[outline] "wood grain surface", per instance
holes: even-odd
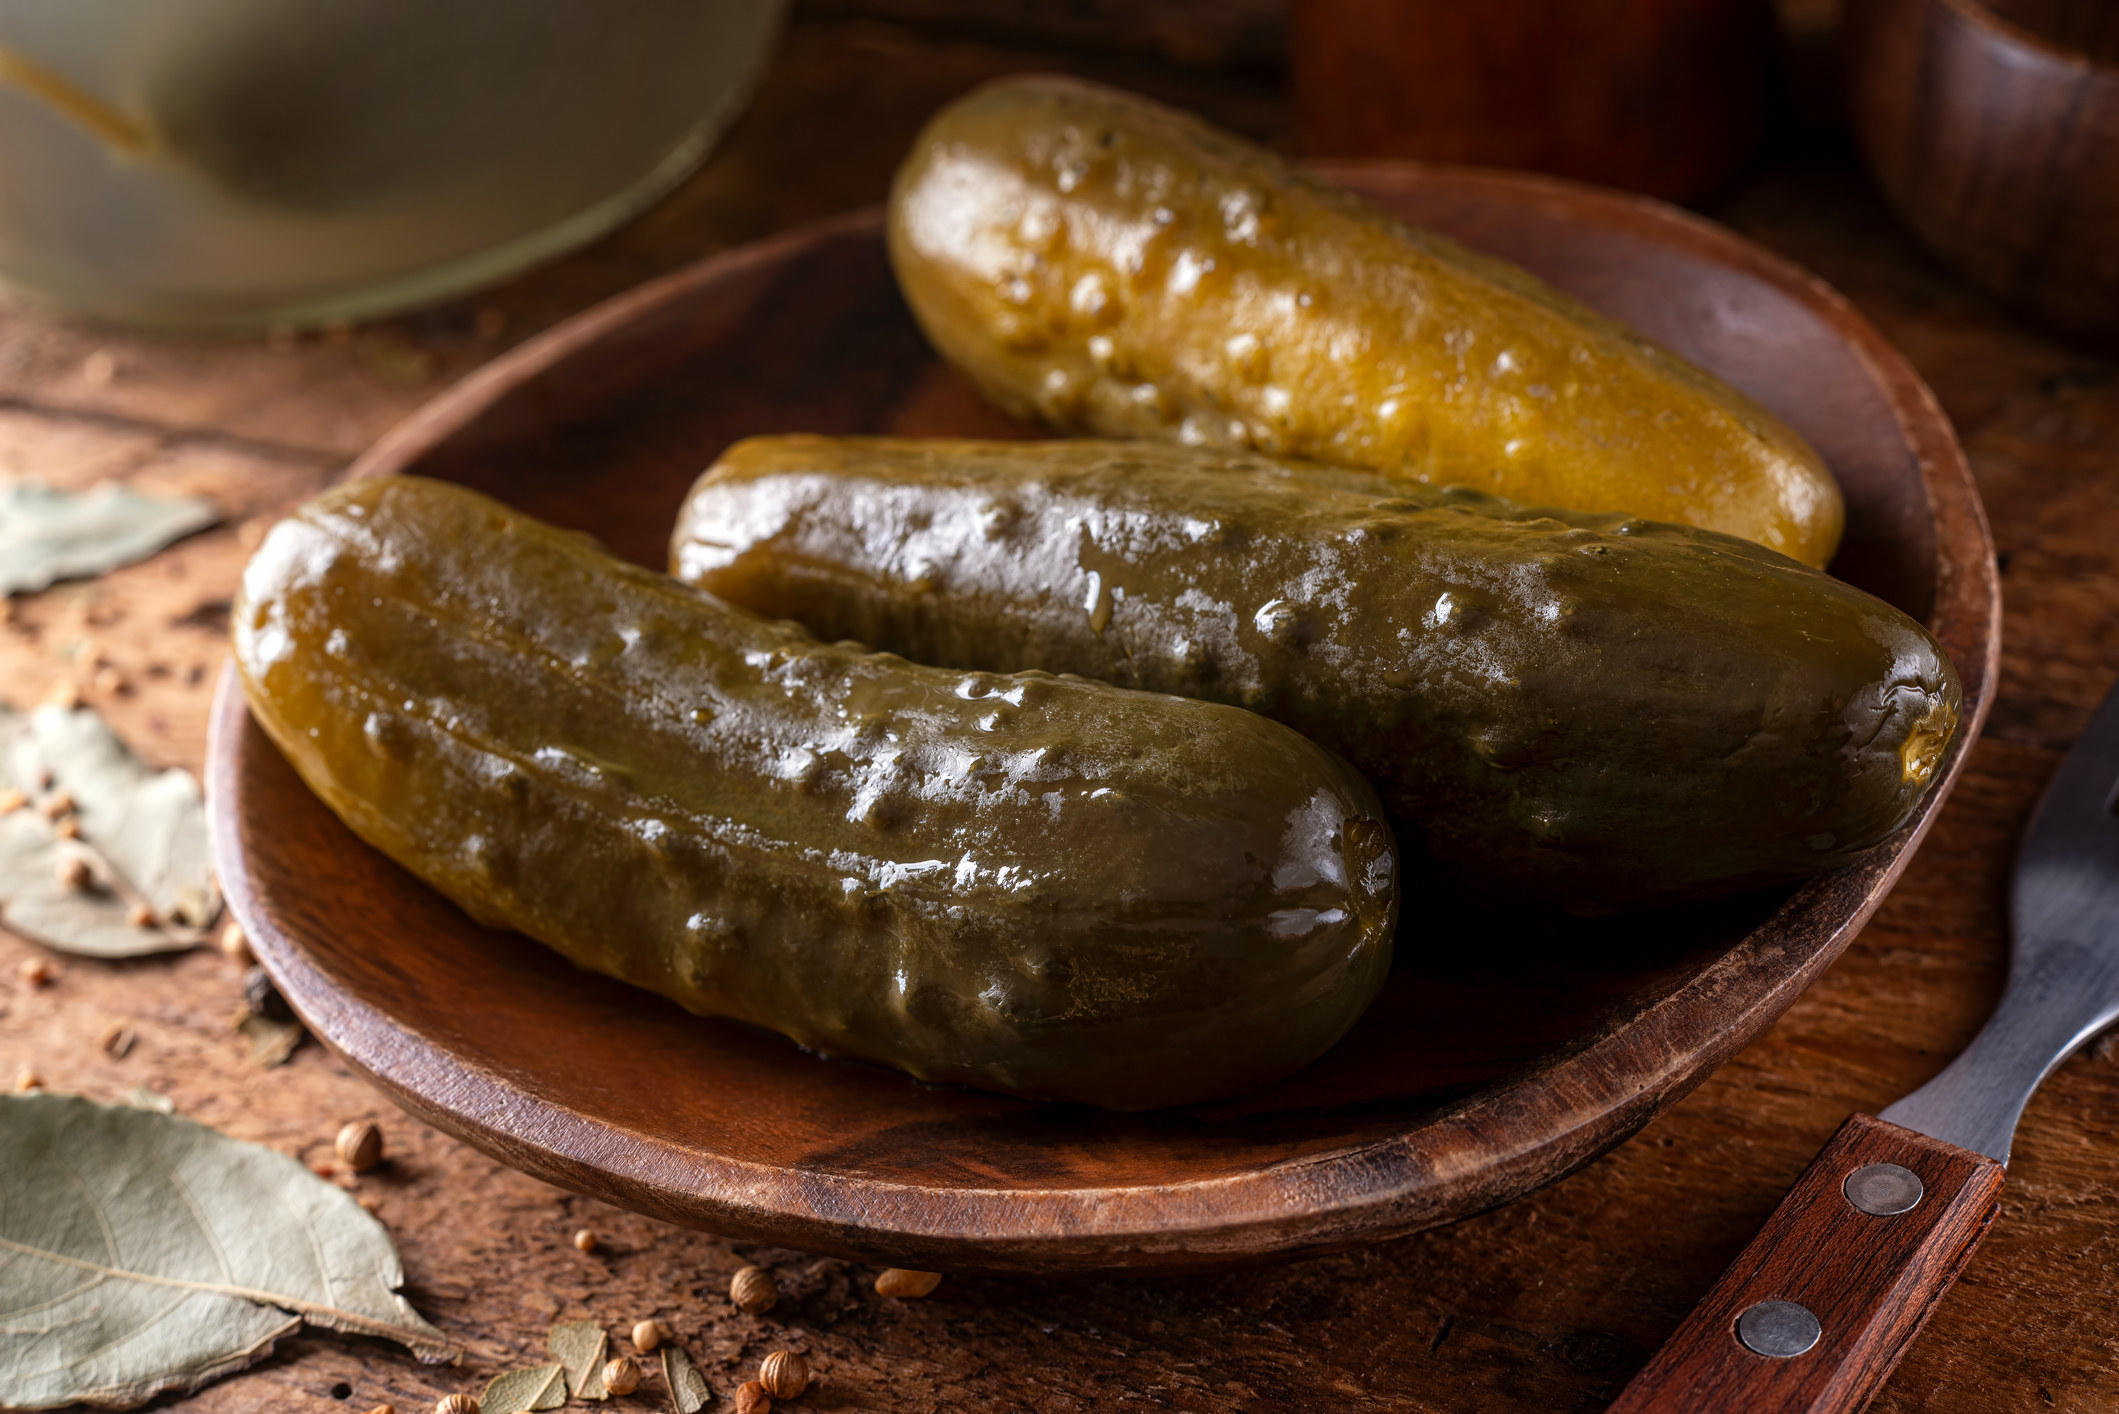
[[[1762,136],[1776,57],[1771,0],[1493,0],[1471,6],[1455,0],[1296,0],[1291,9],[1290,52],[1296,123],[1304,150],[1322,156],[1410,158],[1538,170],[1670,199],[1696,199],[1718,193],[1750,161]]]
[[[171,1406],[208,1413],[362,1411],[387,1400],[406,1414],[540,1355],[550,1320],[665,1318],[697,1356],[722,1401],[773,1347],[805,1350],[822,1382],[794,1408],[877,1411],[1330,1408],[1451,1414],[1531,1414],[1602,1408],[1714,1282],[1849,1112],[1878,1108],[1930,1077],[1986,1018],[2006,972],[2005,885],[2013,842],[2047,777],[2119,669],[2119,366],[2027,332],[1933,259],[1893,219],[1845,145],[1782,151],[1710,214],[1831,280],[1913,360],[1957,425],[1995,529],[2007,599],[2000,695],[1959,787],[1905,878],[1842,958],[1775,1026],[1640,1136],[1563,1182],[1492,1213],[1408,1239],[1299,1264],[1198,1278],[949,1279],[924,1303],[878,1298],[871,1268],[709,1238],[559,1192],[412,1121],[314,1045],[275,1072],[250,1069],[226,1023],[240,975],[214,952],[116,966],[61,960],[51,987],[19,986],[14,967],[38,950],[0,934],[0,1079],[28,1067],[55,1087],[109,1099],[150,1084],[198,1119],[321,1164],[341,1123],[366,1115],[383,1126],[392,1160],[350,1183],[397,1235],[418,1305],[471,1349],[463,1367],[430,1369],[363,1340],[303,1335],[259,1367]],[[106,478],[212,495],[230,522],[128,571],[18,601],[0,631],[0,693],[23,703],[107,660],[128,686],[88,696],[150,760],[199,767],[228,598],[248,541],[448,380],[586,304],[716,249],[881,198],[893,160],[929,111],[973,83],[1004,72],[1059,67],[1141,87],[1269,139],[1289,132],[1282,92],[1192,71],[1003,47],[860,20],[798,22],[756,107],[713,161],[663,205],[613,238],[474,301],[295,347],[128,338],[9,306],[0,317],[0,473],[75,486]],[[2119,1049],[2107,1042],[2077,1055],[2047,1082],[2024,1116],[1997,1225],[1872,1408],[1893,1414],[2112,1409],[2119,1404],[2119,1324],[2109,1297],[2119,1253]],[[727,1280],[748,1259],[775,1269],[784,1298],[759,1318],[726,1303]],[[135,1026],[139,1044],[115,1059],[95,1044],[114,1020]],[[604,1237],[593,1255],[568,1242],[585,1225]],[[668,1407],[651,1378],[636,1407]]]

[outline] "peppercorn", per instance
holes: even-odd
[[[779,1295],[776,1282],[771,1272],[763,1267],[752,1265],[740,1269],[731,1280],[730,1298],[737,1308],[749,1314],[760,1314],[772,1308],[776,1303]]]
[[[607,1362],[602,1371],[603,1382],[610,1395],[621,1396],[631,1394],[638,1387],[641,1376],[639,1365],[629,1356],[618,1356]]]
[[[942,1279],[939,1273],[892,1268],[884,1271],[876,1280],[875,1290],[883,1296],[901,1299],[914,1299],[926,1297],[936,1288]]]
[[[770,1395],[778,1399],[796,1399],[809,1387],[810,1375],[806,1361],[800,1353],[785,1349],[772,1352],[766,1356],[761,1364],[759,1381]]]
[[[757,1381],[749,1381],[739,1386],[734,1395],[734,1414],[770,1414],[773,1403],[772,1397],[763,1384]]]
[[[373,1122],[360,1120],[345,1124],[336,1136],[335,1147],[338,1158],[356,1173],[366,1172],[382,1162],[384,1146],[382,1133]]]
[[[294,1021],[293,1013],[263,968],[254,966],[246,972],[243,983],[244,1000],[252,1013],[274,1021],[285,1023]]]

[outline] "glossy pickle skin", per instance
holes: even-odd
[[[1509,265],[1396,221],[1248,143],[1142,98],[1074,80],[1029,76],[990,83],[941,111],[918,138],[894,181],[887,235],[896,278],[929,341],[1003,408],[1070,433],[1256,450],[1377,471],[1423,483],[1469,485],[1528,504],[1617,512],[1725,531],[1823,568],[1839,543],[1845,513],[1836,483],[1805,441],[1745,395]]]
[[[354,481],[322,494],[272,530],[247,569],[233,617],[234,653],[253,714],[313,790],[358,834],[488,925],[524,931],[582,965],[664,994],[694,1011],[756,1022],[827,1053],[885,1061],[923,1078],[1122,1109],[1150,1109],[1240,1094],[1301,1068],[1359,1018],[1387,974],[1396,909],[1395,854],[1373,793],[1351,769],[1286,728],[1226,707],[1042,674],[1007,676],[926,668],[760,620],[467,490],[409,477]]]
[[[1870,595],[1742,539],[1635,518],[1528,508],[1460,488],[1436,490],[1364,473],[1152,442],[962,442],[787,436],[739,442],[694,486],[672,542],[672,572],[736,604],[941,665],[1006,671],[1030,665],[1243,706],[1287,723],[1362,769],[1401,829],[1488,902],[1596,914],[1697,902],[1840,867],[1900,827],[1921,799],[1956,727],[1961,692],[1949,658],[1917,622]]]

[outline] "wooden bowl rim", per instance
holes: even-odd
[[[1946,800],[1990,708],[1999,643],[1999,595],[1990,534],[1965,459],[1935,398],[1904,358],[1823,281],[1718,226],[1665,204],[1557,179],[1434,163],[1333,163],[1332,176],[1360,189],[1438,182],[1488,188],[1627,228],[1757,277],[1812,311],[1871,369],[1917,461],[1935,526],[1936,582],[1930,625],[1956,658],[1965,689],[1964,721],[1934,787],[1904,830],[1854,867],[1807,883],[1733,947],[1641,1012],[1402,1133],[1233,1175],[1106,1187],[1026,1188],[931,1186],[815,1172],[708,1154],[578,1116],[469,1058],[439,1051],[363,998],[342,993],[275,924],[241,850],[242,746],[249,715],[232,668],[223,671],[213,711],[207,770],[213,843],[230,909],[284,993],[325,1042],[409,1109],[521,1170],[671,1220],[843,1255],[996,1270],[1096,1269],[1159,1260],[1146,1254],[1181,1252],[1190,1266],[1378,1240],[1470,1214],[1527,1192],[1555,1154],[1567,1173],[1633,1132],[1767,1027],[1832,961],[1879,904]],[[345,475],[390,475],[469,423],[511,389],[668,300],[815,243],[880,228],[880,211],[871,208],[790,230],[677,270],[570,318],[468,376],[383,437]],[[1678,1041],[1688,1030],[1712,1038],[1704,1047]]]
[[[1927,5],[1940,5],[1955,12],[1971,26],[1988,34],[1995,40],[2051,66],[2089,71],[2089,76],[2103,83],[2119,83],[2119,61],[2108,60],[2086,51],[2063,44],[1994,11],[1980,0],[1922,0]]]

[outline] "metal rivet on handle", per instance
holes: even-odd
[[[1754,1353],[1773,1358],[1790,1358],[1804,1354],[1816,1344],[1822,1333],[1820,1322],[1809,1310],[1797,1303],[1784,1300],[1772,1300],[1756,1304],[1744,1311],[1737,1320],[1736,1331],[1739,1340]]]
[[[1896,1216],[1912,1210],[1920,1203],[1924,1195],[1924,1187],[1920,1178],[1910,1170],[1892,1163],[1874,1163],[1855,1170],[1844,1182],[1843,1191],[1850,1204],[1861,1212],[1878,1217]]]

